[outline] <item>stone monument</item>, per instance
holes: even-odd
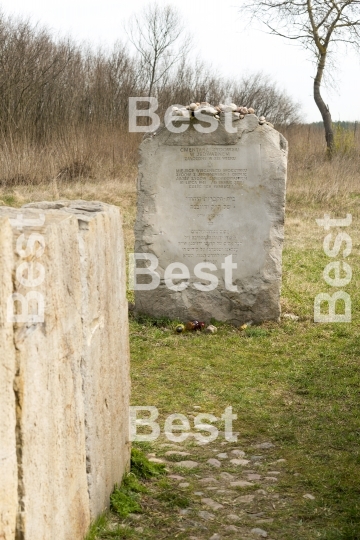
[[[217,108],[211,119],[218,126],[210,133],[199,132],[204,127],[210,127],[189,106],[188,113],[174,117],[172,126],[186,128],[182,133],[175,133],[163,124],[156,133],[146,134],[140,148],[141,157],[139,165],[137,219],[135,229],[135,251],[131,278],[135,292],[135,309],[137,313],[182,320],[197,319],[207,322],[212,318],[238,325],[251,320],[256,323],[266,320],[278,320],[280,315],[280,301],[283,233],[287,163],[287,140],[270,124],[253,114],[242,114]],[[204,114],[215,111],[205,103]]]

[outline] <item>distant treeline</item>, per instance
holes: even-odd
[[[147,96],[148,81],[141,60],[131,52],[128,43],[116,43],[111,50],[95,49],[64,39],[57,39],[47,30],[23,20],[9,18],[0,14],[0,121],[2,140],[24,138],[30,142],[45,142],[66,132],[69,126],[126,126],[128,121],[128,97],[133,96]],[[299,106],[266,75],[257,73],[230,80],[222,77],[202,61],[194,61],[185,56],[155,86],[152,93],[158,97],[163,112],[170,104],[187,104],[193,101],[208,101],[215,105],[229,97],[239,105],[252,106],[259,116],[263,115],[274,123],[287,125],[298,122],[300,118]]]
[[[336,127],[351,131],[352,130],[360,130],[360,121],[352,121],[354,122],[346,121],[333,121],[333,125],[336,130]],[[320,129],[324,129],[323,123],[321,122],[312,122],[311,125]]]

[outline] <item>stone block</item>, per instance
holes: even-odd
[[[110,494],[115,483],[119,483],[129,464],[128,417],[129,393],[129,356],[124,247],[120,213],[117,208],[101,203],[59,201],[55,203],[34,203],[20,209],[0,208],[0,216],[6,216],[12,225],[13,241],[13,292],[24,297],[30,292],[38,295],[30,298],[28,320],[18,320],[25,307],[16,302],[13,326],[17,370],[14,385],[17,402],[18,486],[17,492],[19,508],[16,533],[25,540],[70,540],[82,540],[92,519],[108,506]],[[41,313],[42,298],[44,303],[43,317]]]
[[[183,320],[196,319],[208,322],[211,318],[239,325],[249,321],[278,320],[280,315],[281,270],[287,162],[287,143],[283,136],[267,124],[260,125],[256,115],[250,114],[233,124],[238,127],[234,133],[228,133],[221,120],[217,130],[209,134],[196,132],[197,120],[191,121],[184,133],[173,133],[163,126],[155,134],[147,135],[141,144],[141,157],[139,165],[137,218],[135,229],[135,253],[152,258],[153,276],[141,274],[139,268],[145,261],[136,261],[135,308],[137,312]],[[155,287],[157,274],[159,278],[159,285]],[[150,283],[152,288],[143,288]]]

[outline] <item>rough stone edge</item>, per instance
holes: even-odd
[[[129,470],[130,456],[130,445],[128,437],[130,391],[128,317],[128,305],[126,297],[126,275],[124,242],[122,230],[122,218],[119,209],[113,206],[107,205],[87,222],[82,221],[82,216],[75,214],[79,221],[80,248],[83,285],[82,317],[83,321],[83,374],[85,406],[85,414],[87,429],[86,439],[89,495],[91,515],[93,519],[108,506],[110,496],[115,484],[120,484],[124,474]],[[94,281],[91,269],[91,251],[100,238],[91,234],[91,230],[95,226],[103,236],[103,256],[117,286],[117,291],[113,290],[113,297],[118,303],[109,310],[103,310],[98,323],[100,329],[94,337],[102,343],[105,356],[113,362],[117,361],[111,353],[115,348],[118,361],[118,369],[114,371],[113,366],[109,365],[103,370],[104,358],[99,358],[97,367],[93,365],[94,356],[90,353],[93,339],[89,340],[90,332],[93,337],[94,321],[89,318],[93,300],[91,296],[91,288],[101,288],[102,284]],[[90,393],[93,388],[92,379],[96,371],[105,373],[99,390],[107,403],[108,415],[104,415],[103,422],[99,426],[93,413]],[[110,337],[106,330],[102,332],[101,328],[112,328],[115,319],[122,330],[122,335],[114,328]],[[103,474],[103,483],[99,481],[100,469]],[[121,400],[121,414],[118,414],[119,400]],[[98,306],[104,308],[101,297]],[[100,453],[99,448],[103,442],[104,447]],[[116,406],[114,396],[118,398]],[[90,392],[85,392],[88,386]]]
[[[14,540],[15,536],[18,501],[18,478],[16,444],[16,402],[14,388],[14,384],[16,373],[16,360],[15,355],[13,327],[12,323],[7,321],[6,309],[8,296],[13,293],[12,279],[13,265],[13,255],[12,246],[13,240],[11,227],[8,219],[0,217],[0,345],[1,349],[0,362],[0,485],[0,538],[7,540]]]

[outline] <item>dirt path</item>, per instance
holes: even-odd
[[[165,463],[167,470],[167,477],[158,484],[152,484],[150,491],[143,499],[144,513],[130,516],[132,524],[140,538],[203,540],[220,540],[224,538],[243,540],[253,540],[257,538],[268,538],[268,540],[311,538],[292,513],[293,496],[289,495],[289,489],[280,488],[281,484],[298,474],[287,470],[287,463],[281,454],[281,450],[269,441],[241,446],[237,443],[230,443],[220,439],[208,445],[160,443],[155,451],[148,454],[149,460],[158,463]],[[304,492],[295,496],[302,498],[305,506],[312,503],[315,498],[311,493]]]

